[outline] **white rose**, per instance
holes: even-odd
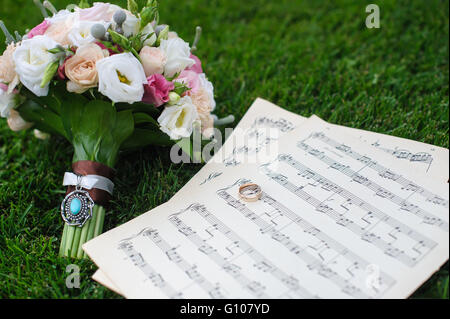
[[[168,77],[173,77],[174,75],[195,64],[195,60],[190,58],[190,51],[189,44],[184,41],[180,38],[174,38],[170,39],[161,41],[160,49],[165,53],[167,60],[165,67],[164,75]]]
[[[142,30],[142,37],[143,39],[147,37],[148,35],[153,34],[145,40],[143,44],[145,45],[143,46],[153,46],[157,39],[157,37],[151,24],[151,23],[147,24]]]
[[[175,105],[166,107],[162,113],[157,120],[160,125],[160,129],[165,133],[169,135],[172,140],[176,140],[184,137],[188,137],[192,134],[194,121],[198,118],[197,110],[190,97],[186,96],[180,99]]]
[[[13,57],[16,72],[19,76],[21,83],[36,95],[39,96],[47,96],[49,89],[48,83],[43,89],[40,85],[46,69],[49,64],[57,60],[57,56],[47,51],[54,48],[59,44],[45,35],[43,36],[36,36],[31,39],[24,40],[18,48],[14,51]]]
[[[95,42],[96,38],[93,37],[91,33],[91,29],[94,24],[99,24],[99,22],[89,21],[77,21],[71,30],[68,34],[68,38],[73,45],[77,47],[80,47],[87,44]],[[102,23],[107,30],[109,23]]]
[[[141,101],[144,94],[144,84],[147,84],[147,81],[142,64],[139,61],[132,53],[126,52],[128,53],[117,54],[103,59],[96,62],[99,79],[99,91],[116,103],[122,102],[133,103]]]
[[[1,83],[0,84],[0,117],[7,118],[10,114],[10,110],[14,108],[15,107],[17,102],[16,95],[16,94],[7,92],[7,86]]]
[[[211,82],[207,79],[205,74],[203,73],[198,75],[200,76],[199,77],[201,85],[205,90],[207,92],[208,96],[210,99],[211,107],[211,111],[214,111],[216,104],[214,97],[214,88]]]

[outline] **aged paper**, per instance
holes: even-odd
[[[404,166],[411,170],[424,176],[428,179],[438,183],[448,183],[449,177],[449,150],[445,148],[393,136],[356,129],[339,126],[342,130],[351,135],[357,137],[362,141],[380,149],[396,159],[397,162],[402,162]]]
[[[221,148],[220,159],[218,154],[216,161],[223,162],[224,167],[240,165],[240,161],[245,160],[249,157],[260,159],[257,156],[261,150],[271,143],[275,142],[280,137],[298,127],[306,120],[306,118],[288,111],[268,101],[261,98],[257,98],[246,113],[234,130],[232,134],[227,140],[225,146]],[[114,287],[114,283],[99,269],[95,274],[94,280],[117,292],[118,287]],[[219,172],[204,179],[212,179],[222,172]],[[189,189],[189,185],[186,189],[183,186],[183,191]]]
[[[124,295],[123,294],[117,286],[99,269],[93,274],[92,279],[96,281],[107,288],[120,295]]]
[[[223,173],[227,167],[240,165],[242,163],[259,163],[272,160],[278,151],[278,139],[295,129],[299,129],[307,118],[290,112],[264,99],[257,98],[223,146],[209,162],[222,163],[223,168],[206,177],[201,183],[214,178]],[[388,135],[331,124],[329,125],[334,127],[333,132],[350,135],[359,140],[390,155],[400,170],[405,171],[433,182],[443,184],[448,183],[449,175],[449,149]],[[183,192],[195,185],[188,183],[179,191]],[[208,170],[208,166],[206,165],[201,170]]]
[[[191,182],[206,181],[184,196],[182,191],[167,205],[162,206],[94,239],[84,246],[87,253],[128,298],[230,298],[403,298],[408,296],[448,259],[448,187],[428,185],[426,181],[403,174],[391,156],[357,140],[333,131],[333,127],[313,117],[297,129],[280,139],[280,153],[271,162],[232,166],[212,180],[208,177],[215,171],[223,169],[223,164],[210,163]],[[264,191],[262,199],[255,203],[245,203],[237,198],[237,187],[248,180],[258,183]]]

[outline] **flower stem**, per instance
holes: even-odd
[[[82,248],[82,245],[86,242],[101,234],[103,227],[104,220],[105,214],[105,208],[99,205],[95,205],[93,208],[92,218],[87,221],[83,227],[71,226],[65,225],[61,242],[60,251],[60,256],[65,257],[70,257],[79,259],[87,257]]]
[[[78,227],[77,226],[74,232],[74,235],[72,245],[71,252],[70,256],[73,258],[76,257],[76,256],[78,249],[80,238],[82,228]]]
[[[87,237],[90,224],[93,221],[89,220],[86,224],[85,227],[82,228],[80,238],[80,243],[84,243],[85,242],[87,241]],[[77,253],[76,254],[76,258],[80,259],[84,257],[84,252],[82,248],[82,244],[80,244],[78,247]]]
[[[74,235],[75,227],[71,226],[67,226],[67,231],[66,242],[64,246],[64,249],[63,256],[70,256],[70,253],[72,245]]]
[[[62,256],[64,255],[65,246],[67,238],[68,227],[67,224],[64,224],[63,234],[62,237],[60,246],[59,255]]]
[[[94,237],[100,235],[103,229],[104,220],[105,216],[105,209],[101,206],[99,206],[97,219],[94,232]]]

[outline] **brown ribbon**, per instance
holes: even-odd
[[[74,174],[83,176],[88,175],[97,175],[105,177],[111,180],[113,179],[115,174],[113,169],[103,164],[97,162],[86,160],[81,160],[83,161],[78,161],[72,164],[72,169]],[[107,192],[100,189],[94,188],[89,190],[85,189],[89,194],[94,202],[99,204],[103,206],[106,206],[111,198],[111,195]],[[68,186],[67,190],[66,195],[75,190],[75,186]]]

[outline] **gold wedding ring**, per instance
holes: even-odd
[[[248,183],[241,185],[239,188],[239,197],[245,201],[248,202],[253,202],[257,201],[261,198],[262,192],[261,187],[258,185],[254,183]]]

